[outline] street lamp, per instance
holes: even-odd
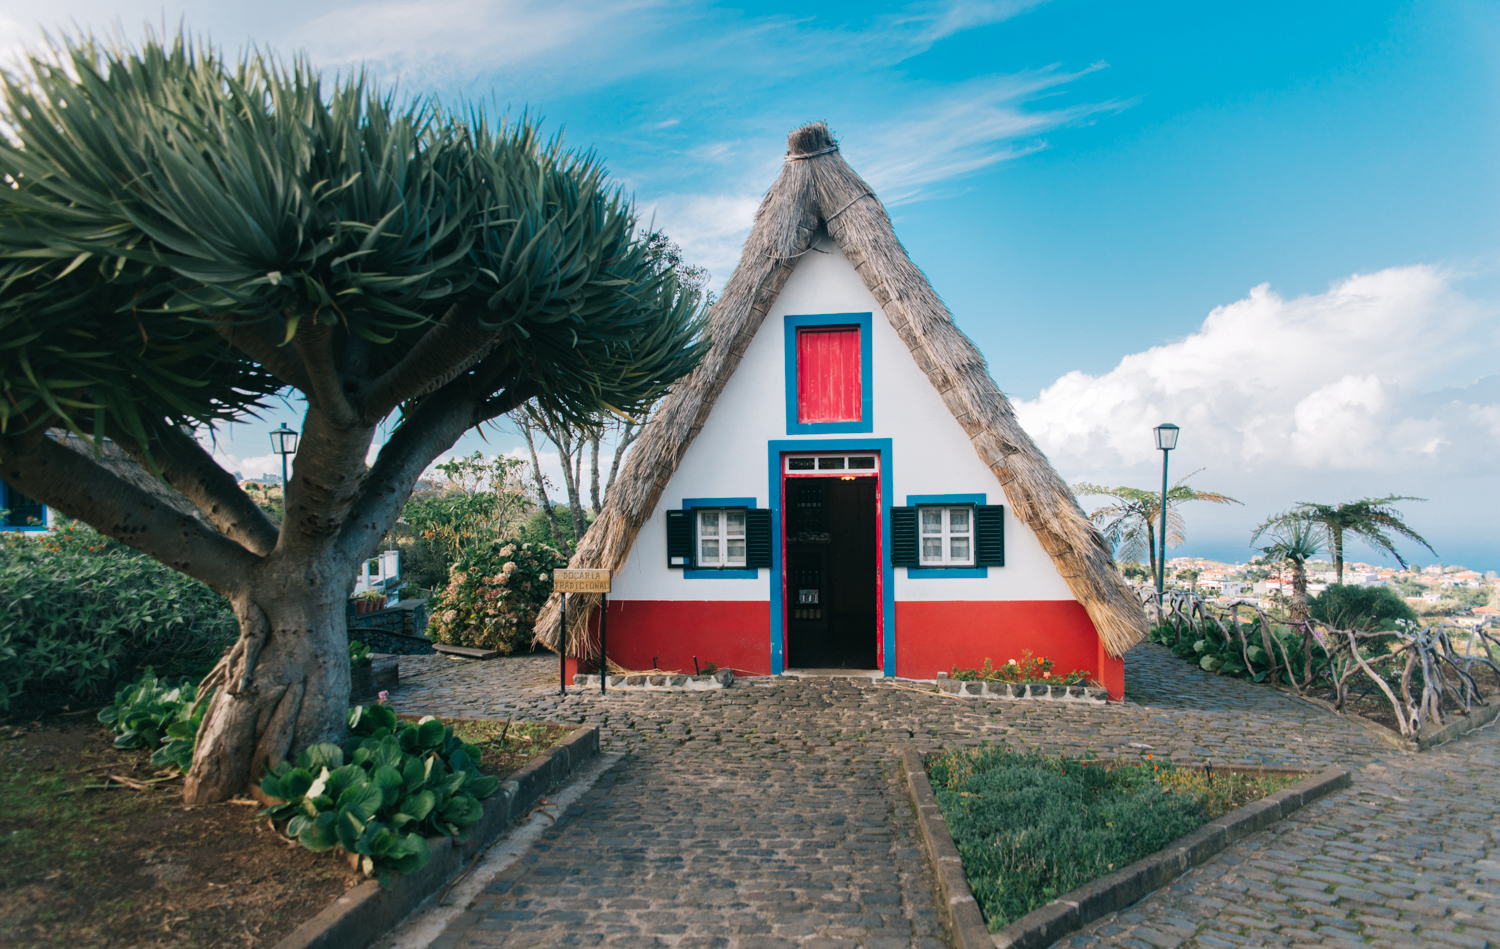
[[[296,453],[300,436],[298,432],[290,429],[283,422],[278,428],[271,431],[270,436],[274,452],[281,456],[283,472],[283,504],[285,504],[288,477],[287,464],[287,457]]]
[[[1165,556],[1167,548],[1168,453],[1176,447],[1180,429],[1176,424],[1164,423],[1154,428],[1156,447],[1163,453],[1163,472],[1160,527],[1160,556],[1158,562],[1157,591],[1159,599],[1164,591]]]

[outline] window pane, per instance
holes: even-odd
[[[957,534],[969,532],[970,509],[965,507],[948,508],[950,528],[951,532]]]
[[[720,512],[716,510],[700,511],[700,535],[704,537],[718,537],[719,517]]]
[[[726,542],[726,564],[733,565],[744,566],[746,559],[746,542],[742,539],[739,540],[731,539]]]
[[[719,541],[712,539],[704,539],[701,544],[702,550],[701,562],[705,565],[717,565],[719,560]]]
[[[923,537],[922,542],[922,562],[927,563],[943,563],[941,537]]]
[[[950,562],[960,563],[967,562],[971,559],[970,554],[970,542],[968,537],[954,537],[950,539]]]
[[[845,469],[845,459],[842,457],[823,457],[818,459],[818,466],[820,470],[841,469]]]
[[[942,534],[943,512],[941,508],[923,508],[921,512],[922,534]]]
[[[848,467],[851,469],[874,469],[876,460],[872,457],[855,457],[848,460]]]
[[[801,470],[814,470],[815,459],[811,458],[792,458],[788,460],[788,470],[796,471]]]
[[[746,515],[744,511],[726,511],[725,516],[725,534],[726,538],[745,537],[745,531]]]

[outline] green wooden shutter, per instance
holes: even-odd
[[[672,568],[687,568],[693,566],[694,530],[694,512],[690,510],[667,510],[666,515],[666,525],[668,566]]]
[[[919,567],[919,558],[917,512],[916,507],[891,507],[891,562],[894,567]]]
[[[1004,505],[976,505],[975,510],[975,565],[1004,567]]]
[[[746,513],[746,568],[772,568],[772,526],[771,511],[767,509],[748,509]]]

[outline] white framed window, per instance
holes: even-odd
[[[925,566],[957,566],[974,565],[974,519],[972,506],[959,506],[925,506],[919,508],[920,540],[920,563]]]
[[[746,567],[746,511],[742,509],[707,509],[701,508],[696,511],[698,557],[696,566],[703,568],[717,568]]]
[[[793,455],[784,457],[784,471],[789,472],[834,471],[853,471],[863,474],[877,473],[879,468],[878,460],[879,456],[877,454],[821,456]]]

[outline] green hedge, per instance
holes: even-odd
[[[85,527],[66,527],[45,535],[0,533],[0,710],[106,699],[117,682],[134,678],[141,669],[152,665],[164,678],[203,673],[237,637],[237,622],[227,602],[203,584]]]

